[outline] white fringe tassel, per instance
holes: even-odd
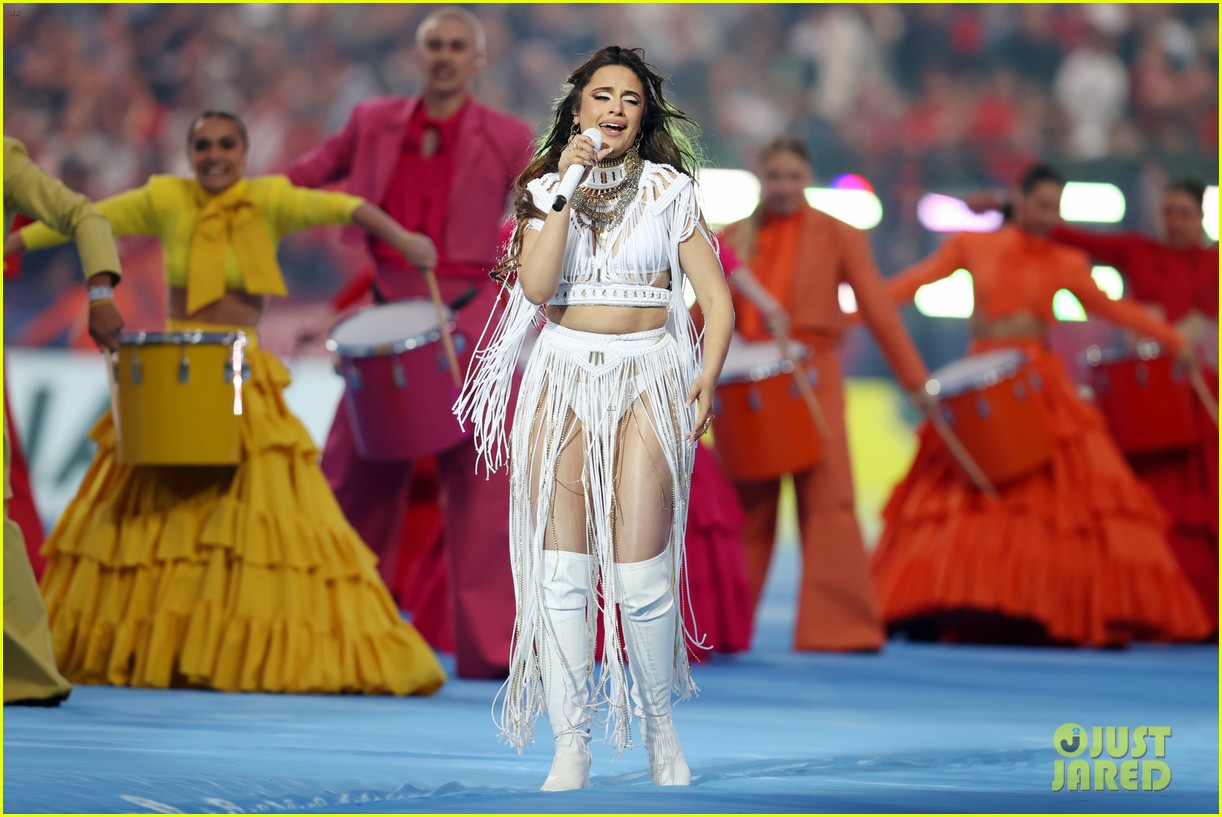
[[[543,331],[526,370],[512,432],[511,490],[516,498],[539,497],[535,507],[521,500],[512,504],[510,533],[517,608],[509,676],[494,700],[494,716],[501,738],[520,752],[534,740],[534,724],[545,709],[537,644],[552,632],[542,600],[542,582],[548,568],[545,541],[559,455],[570,440],[560,435],[581,434],[584,457],[583,480],[586,498],[587,552],[591,554],[591,587],[602,585],[602,602],[598,612],[604,624],[603,664],[595,679],[592,660],[585,680],[592,690],[590,706],[595,712],[606,709],[605,740],[620,750],[632,745],[628,676],[623,657],[623,637],[615,614],[620,594],[614,547],[615,482],[621,424],[637,399],[648,408],[649,426],[664,451],[675,499],[667,548],[677,604],[687,597],[679,581],[685,574],[684,539],[694,446],[684,441],[693,421],[692,411],[684,406],[687,390],[680,347],[664,330],[620,336],[591,335],[549,326]],[[690,675],[683,611],[685,604],[679,604],[674,653],[675,693],[683,701],[698,691]],[[587,616],[588,649],[593,656],[598,615]],[[567,422],[572,411],[582,423]]]

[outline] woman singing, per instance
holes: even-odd
[[[638,719],[655,785],[688,785],[691,777],[671,719],[672,692],[684,699],[694,692],[679,612],[687,505],[694,446],[711,419],[711,397],[729,344],[733,320],[730,298],[712,239],[699,211],[693,179],[693,152],[681,129],[694,123],[663,98],[662,79],[637,50],[612,46],[600,50],[572,73],[540,148],[517,182],[516,226],[504,269],[510,302],[498,325],[487,331],[456,410],[475,424],[476,441],[492,469],[503,461],[509,381],[522,340],[543,306],[547,320],[528,362],[509,440],[512,557],[517,591],[516,635],[500,713],[501,734],[520,751],[532,739],[535,717],[546,711],[557,749],[544,791],[588,786],[590,727],[597,709],[608,707],[607,739],[619,749],[631,745],[631,713]],[[589,609],[600,583],[606,638],[602,671],[595,676],[593,657],[597,615]],[[553,208],[561,180],[573,164],[590,168],[585,181],[559,211]],[[691,283],[705,318],[703,363],[684,297],[684,277]],[[601,134],[601,150],[583,132],[593,127]],[[630,690],[623,652],[633,677]]]

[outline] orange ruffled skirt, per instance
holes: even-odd
[[[82,485],[43,546],[48,561],[41,585],[51,624],[54,653],[60,669],[75,683],[297,693],[432,694],[446,677],[433,652],[410,623],[403,620],[377,572],[376,558],[345,520],[318,466],[319,453],[303,425],[289,412],[281,393],[290,381],[288,370],[269,352],[247,346],[250,375],[243,388],[242,462],[235,467],[128,467],[117,461],[115,428],[108,414],[91,431],[98,450]],[[208,331],[238,328],[203,326]]]
[[[1097,409],[1078,398],[1058,358],[1035,343],[1018,345],[1029,354],[1044,384],[1038,395],[1053,438],[1051,466],[999,488],[1000,501],[991,502],[962,478],[946,448],[927,425],[921,429],[919,450],[909,474],[896,486],[883,512],[884,529],[873,556],[873,571],[887,628],[946,640],[1046,642],[1114,647],[1135,640],[1198,640],[1210,633],[1211,625],[1167,542],[1167,519],[1149,490],[1139,483],[1110,436]],[[972,351],[1013,347],[1017,344],[979,344]]]

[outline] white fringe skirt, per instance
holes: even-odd
[[[534,740],[534,726],[545,708],[537,646],[552,632],[542,600],[542,582],[548,569],[548,533],[557,487],[557,473],[561,452],[579,443],[583,457],[580,480],[585,509],[585,550],[591,557],[591,596],[587,614],[587,682],[592,690],[590,705],[597,714],[605,709],[605,740],[620,750],[632,745],[630,721],[631,711],[621,629],[616,614],[619,596],[617,514],[668,513],[670,531],[666,548],[677,610],[674,656],[674,691],[681,701],[697,692],[689,670],[683,610],[686,606],[684,548],[690,479],[696,448],[684,439],[692,430],[695,409],[684,406],[689,389],[680,344],[663,329],[620,335],[580,332],[549,323],[544,327],[528,361],[513,422],[510,443],[511,506],[510,541],[517,607],[508,678],[492,704],[501,738],[520,752]],[[619,504],[620,454],[629,417],[645,416],[664,457],[670,483],[671,507],[632,508]],[[603,660],[596,679],[593,658],[599,617],[604,629]]]

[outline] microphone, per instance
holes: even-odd
[[[563,209],[567,202],[574,194],[578,186],[584,177],[588,169],[584,165],[574,164],[567,169],[552,207],[553,211],[559,212]],[[583,132],[584,136],[588,137],[593,143],[596,152],[601,149],[601,132],[596,128],[590,128]]]

